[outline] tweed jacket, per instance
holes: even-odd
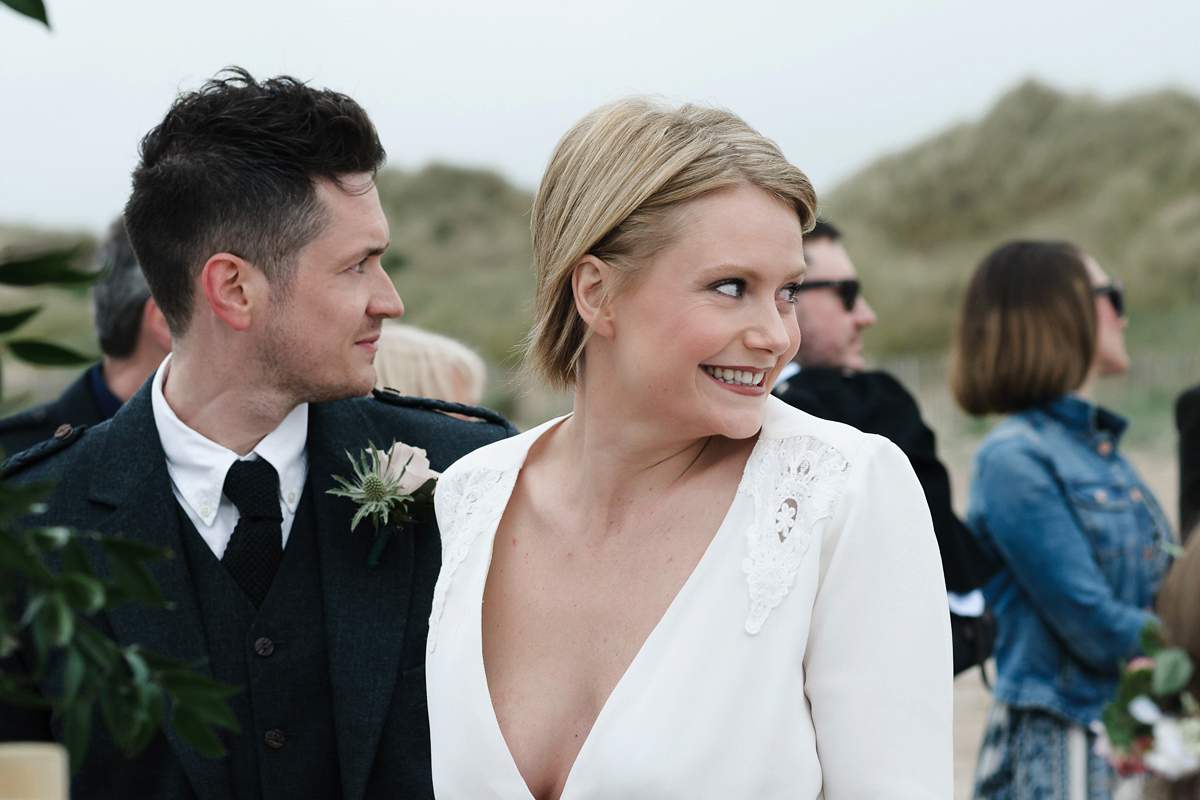
[[[352,473],[347,457],[372,443],[384,448],[396,440],[427,450],[433,468],[441,471],[467,452],[516,432],[501,416],[478,409],[376,392],[373,397],[310,405],[307,445],[309,484],[315,508],[322,599],[342,792],[344,798],[431,797],[424,677],[424,651],[430,602],[440,562],[440,542],[433,513],[422,515],[391,541],[377,568],[367,567],[370,534],[349,531],[355,503],[325,493],[336,485],[332,476]],[[181,524],[151,406],[149,382],[109,422],[37,446],[6,463],[5,476],[23,483],[58,479],[47,512],[35,521],[133,537],[182,553]],[[74,797],[227,798],[230,794],[225,766],[194,751],[167,724],[145,752],[132,762],[123,757],[97,714],[89,754],[73,779]],[[151,562],[150,569],[173,609],[162,610],[131,603],[98,614],[93,623],[123,645],[139,643],[160,654],[192,663],[208,672],[205,638],[195,591],[183,558]],[[0,741],[59,738],[63,732],[45,715],[0,706]],[[45,693],[54,693],[61,682],[61,666],[51,669],[38,683]],[[469,422],[436,412],[439,407],[484,418]],[[29,669],[17,654],[2,669]],[[297,786],[291,796],[304,797],[304,787]],[[151,793],[134,789],[153,785]]]

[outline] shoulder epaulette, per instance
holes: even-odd
[[[57,429],[52,437],[16,454],[6,459],[0,469],[0,476],[8,478],[30,465],[35,464],[69,447],[80,439],[89,426],[85,425],[73,425],[64,424]]]
[[[436,399],[403,395],[392,389],[374,389],[372,395],[375,399],[393,406],[458,414],[479,419],[502,427],[508,430],[514,430],[509,422],[503,415],[488,409]]]

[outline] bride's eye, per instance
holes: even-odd
[[[745,285],[745,281],[738,279],[727,279],[714,284],[712,288],[716,291],[729,297],[738,298],[744,294]]]
[[[800,283],[793,283],[787,285],[780,289],[779,295],[780,301],[789,304],[794,304],[794,303],[799,292]]]

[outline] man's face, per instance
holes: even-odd
[[[801,336],[799,349],[794,360],[803,367],[824,367],[848,370],[861,370],[865,364],[862,355],[862,330],[875,323],[877,317],[861,293],[850,311],[834,287],[814,289],[798,292],[795,305]],[[858,276],[843,246],[828,237],[805,241],[804,256],[808,268],[805,282],[852,279]]]
[[[379,258],[389,243],[389,227],[369,174],[345,176],[346,192],[326,180],[317,183],[317,194],[327,218],[320,234],[299,253],[292,284],[284,296],[272,302],[262,320],[260,358],[267,380],[296,402],[318,402],[366,395],[374,385],[375,372],[373,364],[382,320],[401,316],[404,307]]]

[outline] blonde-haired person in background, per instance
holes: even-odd
[[[978,800],[1102,800],[1111,796],[1112,772],[1093,748],[1094,735],[1087,729],[1115,694],[1121,662],[1137,654],[1141,632],[1168,560],[1162,543],[1172,540],[1170,530],[1153,496],[1117,447],[1128,421],[1094,403],[1090,394],[1096,377],[1123,373],[1130,365],[1124,342],[1123,294],[1093,259],[1066,241],[1016,241],[998,247],[981,262],[969,284],[961,311],[950,383],[957,401],[971,415],[1006,413],[1012,415],[985,437],[974,457],[967,522],[983,549],[1002,565],[983,590],[999,624],[995,649],[997,677],[977,768],[975,796]]]
[[[404,395],[433,398],[477,407],[482,399],[486,371],[483,359],[467,346],[449,337],[408,325],[389,321],[383,324],[375,360],[376,388],[390,388]]]
[[[632,98],[601,107],[576,124],[556,146],[537,196],[532,218],[537,314],[527,365],[549,384],[574,390],[574,413],[463,459],[445,473],[436,495],[444,559],[433,601],[427,672],[434,792],[441,800],[633,798],[874,798],[949,798],[952,790],[950,637],[942,572],[927,505],[908,460],[890,441],[799,412],[768,393],[799,344],[793,299],[805,272],[802,233],[813,224],[816,199],[808,179],[770,142],[729,111]]]

